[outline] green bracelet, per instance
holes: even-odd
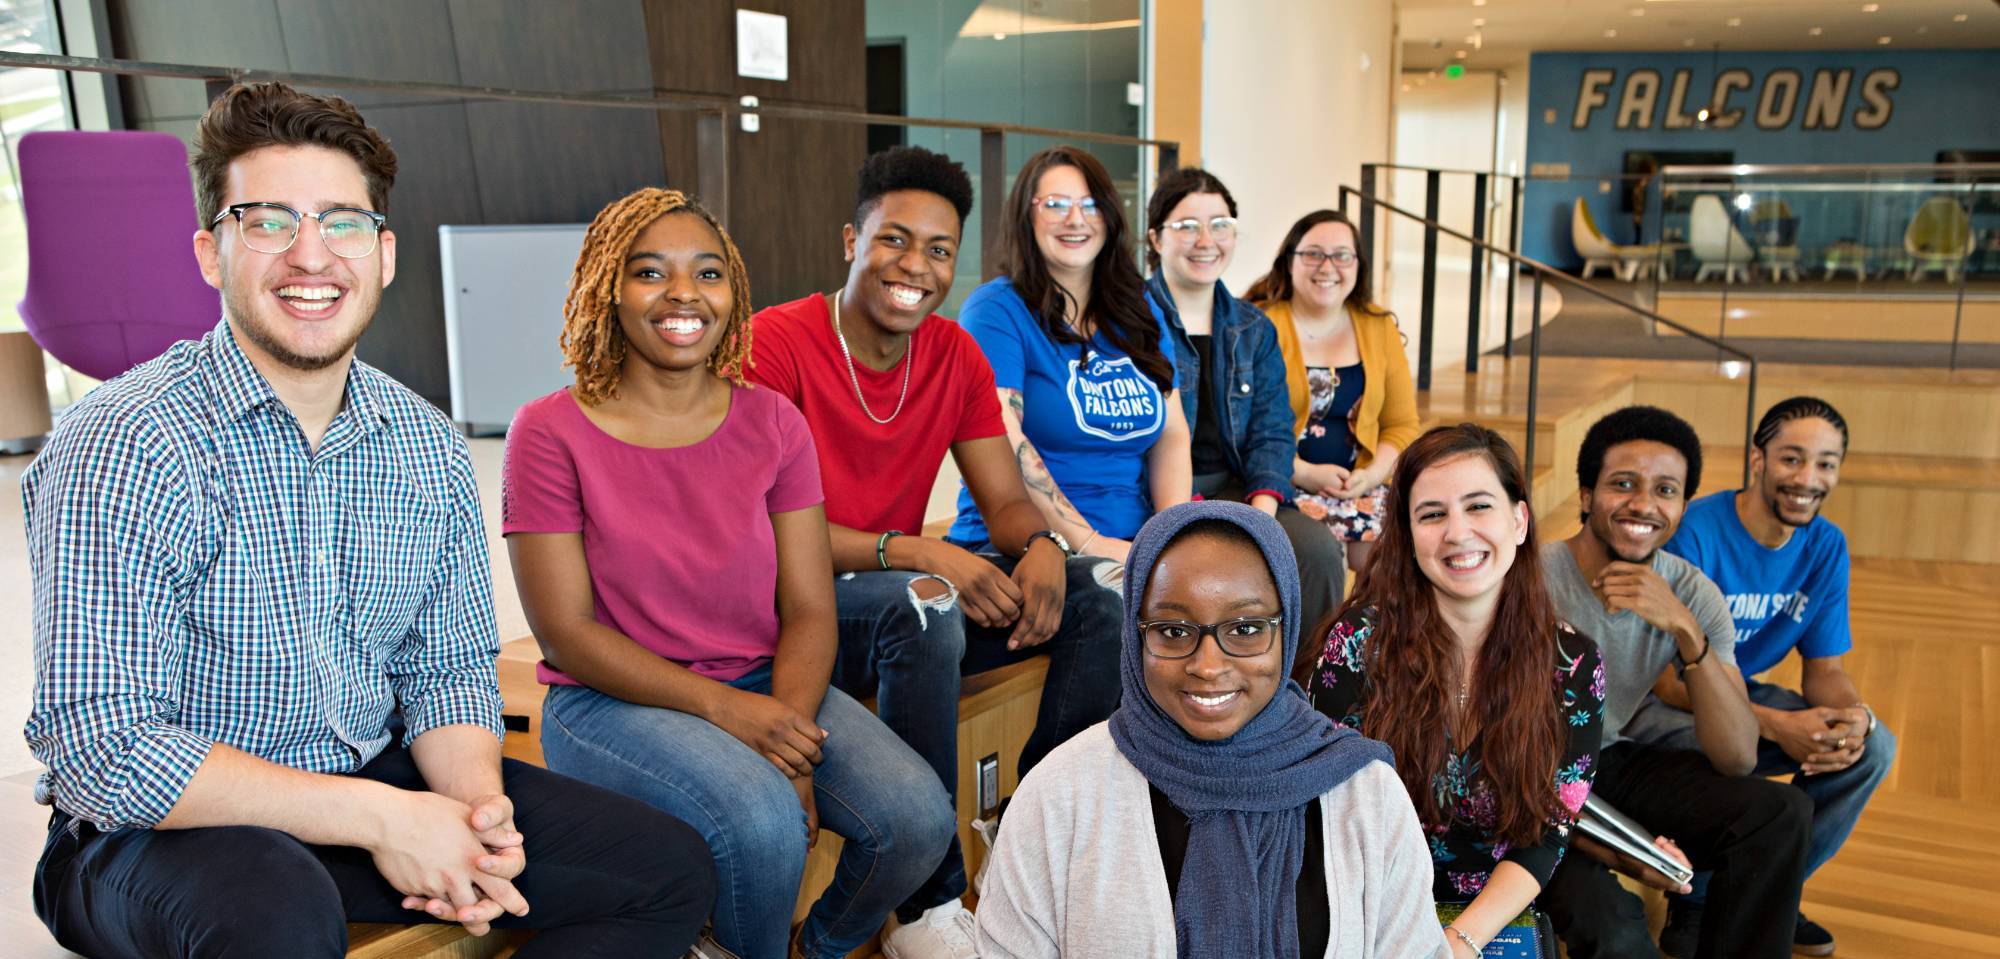
[[[895,537],[905,535],[902,531],[893,529],[883,532],[878,538],[876,552],[880,569],[885,571],[891,568],[886,556],[886,548],[889,540]]]

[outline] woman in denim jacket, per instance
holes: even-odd
[[[1272,324],[1259,309],[1232,295],[1220,279],[1230,262],[1236,239],[1236,203],[1226,187],[1207,170],[1181,168],[1163,177],[1148,206],[1148,293],[1167,320],[1181,378],[1180,396],[1192,434],[1193,492],[1203,498],[1245,501],[1276,518],[1294,546],[1303,590],[1302,627],[1310,629],[1330,615],[1342,598],[1344,586],[1343,546],[1324,525],[1301,514],[1293,505],[1292,465],[1296,444],[1284,362]]]

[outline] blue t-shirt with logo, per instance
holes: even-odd
[[[1745,677],[1762,673],[1781,662],[1795,647],[1807,659],[1842,655],[1852,649],[1848,605],[1850,562],[1845,538],[1839,528],[1820,515],[1794,531],[1786,544],[1773,550],[1756,541],[1737,516],[1734,491],[1721,491],[1698,499],[1689,505],[1679,528],[1665,548],[1696,566],[1722,590],[1737,631],[1736,659]]]
[[[1152,502],[1144,480],[1147,455],[1165,426],[1166,394],[1126,355],[1095,335],[1089,344],[1057,343],[1046,334],[1008,278],[999,277],[974,290],[961,309],[959,323],[978,343],[993,368],[996,388],[1021,391],[1023,402],[1023,432],[1042,458],[1059,489],[1101,535],[1129,540],[1152,513]],[[990,536],[969,492],[961,487],[957,517],[948,535],[960,542],[985,542]],[[1148,299],[1148,305],[1166,343],[1166,321]],[[1164,350],[1169,365],[1173,363],[1172,350]]]

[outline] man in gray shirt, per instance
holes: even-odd
[[[1578,461],[1583,530],[1567,541],[1544,545],[1542,557],[1550,595],[1564,619],[1600,644],[1606,675],[1604,741],[1593,792],[1656,833],[1673,837],[1697,869],[1713,870],[1712,893],[1695,950],[1676,949],[1675,957],[1789,957],[1812,810],[1784,785],[1749,776],[1756,760],[1757,728],[1735,660],[1733,623],[1718,589],[1693,566],[1659,549],[1672,535],[1699,480],[1702,447],[1691,426],[1672,414],[1654,407],[1627,407],[1602,418],[1586,435]],[[1646,931],[1642,905],[1592,856],[1568,856],[1538,898],[1562,934],[1571,959],[1659,956]],[[1689,692],[1699,750],[1677,749],[1624,740],[1618,734],[1668,665],[1676,666]]]

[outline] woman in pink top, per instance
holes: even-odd
[[[938,864],[954,829],[953,805],[933,771],[864,707],[828,685],[836,647],[831,564],[815,450],[806,422],[788,400],[741,378],[750,339],[748,285],[739,252],[709,214],[676,190],[642,189],[610,205],[592,222],[573,276],[562,343],[577,384],[523,406],[510,430],[504,474],[503,525],[525,611],[545,657],[537,672],[549,686],[541,738],[549,768],[643,799],[695,826],[710,844],[720,879],[712,930],[718,944],[748,959],[787,956],[788,929],[808,848],[823,824],[846,840],[833,882],[790,942],[790,956],[842,956],[865,941]]]

